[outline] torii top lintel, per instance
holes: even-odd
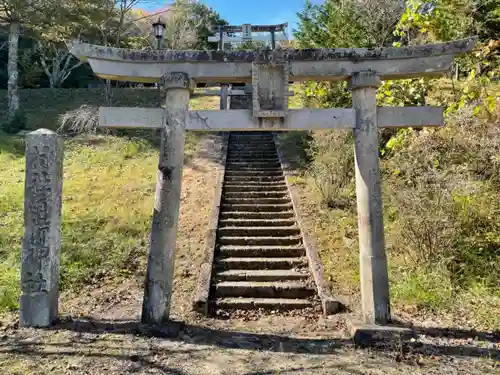
[[[69,51],[81,60],[88,61],[96,74],[102,78],[138,82],[158,82],[162,76],[170,72],[187,72],[196,82],[250,82],[252,74],[252,63],[289,62],[289,81],[330,81],[347,79],[355,73],[361,71],[376,71],[382,79],[400,79],[442,74],[448,70],[455,56],[469,52],[474,48],[477,38],[471,38],[443,43],[397,48],[364,48],[306,49],[225,51],[171,50],[138,50],[114,48],[81,43],[72,43]]]

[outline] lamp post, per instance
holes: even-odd
[[[157,47],[155,48],[160,49],[161,47],[161,42],[163,38],[164,34],[164,31],[166,27],[165,23],[162,22],[160,18],[158,18],[158,21],[152,24],[156,40],[157,40]]]
[[[153,23],[152,25],[155,37],[157,41],[156,49],[158,50],[161,49],[161,43],[164,36],[164,31],[166,27],[166,24],[162,22],[160,17],[159,17],[157,22]],[[161,87],[160,83],[157,83],[158,92],[160,104],[161,106]],[[161,130],[157,129],[153,130],[153,135],[160,136],[161,134]]]

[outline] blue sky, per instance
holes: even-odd
[[[276,24],[288,22],[289,26],[288,30],[289,36],[296,25],[297,18],[295,14],[304,8],[305,0],[199,0],[215,10],[225,19],[231,24],[238,25],[245,23],[258,24]],[[158,8],[158,6],[145,6],[143,8]],[[313,3],[319,3],[323,0],[313,0]]]

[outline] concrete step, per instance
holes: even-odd
[[[228,150],[227,153],[227,159],[230,159],[234,157],[255,158],[260,158],[265,159],[270,158],[274,158],[278,157],[277,151],[273,150],[259,150],[247,151],[237,150],[231,151],[233,150]]]
[[[240,162],[238,161],[228,161],[227,159],[226,164],[226,169],[229,168],[261,168],[268,169],[272,168],[277,169],[281,169],[281,165],[278,161],[268,162],[260,160],[249,160]]]
[[[282,177],[283,173],[281,169],[263,170],[242,170],[226,169],[225,174],[226,177],[240,176],[261,177],[265,177],[278,176]]]
[[[279,165],[279,160],[277,157],[273,158],[268,158],[242,157],[234,156],[230,158],[225,159],[227,164],[232,163],[252,163],[256,162],[261,163],[278,163]]]
[[[280,281],[307,280],[309,276],[308,275],[307,270],[300,271],[296,270],[227,270],[215,274],[215,280],[220,281]]]
[[[290,197],[272,198],[263,197],[247,198],[230,198],[224,197],[222,202],[225,204],[255,204],[257,205],[262,204],[266,205],[271,204],[286,204],[291,202]]]
[[[288,189],[285,183],[283,181],[282,183],[268,184],[259,183],[253,184],[236,183],[226,184],[223,185],[223,190],[224,194],[235,193],[244,193],[263,192],[267,192],[272,193],[270,192],[284,193],[288,194]]]
[[[275,257],[300,257],[305,256],[305,249],[302,245],[286,246],[244,246],[222,245],[218,247],[218,252],[221,257],[260,257],[264,258]]]
[[[291,227],[296,225],[296,222],[294,218],[286,219],[277,219],[271,218],[267,219],[250,219],[242,218],[244,219],[234,218],[232,219],[219,219],[219,228],[230,227]]]
[[[313,306],[312,302],[306,299],[289,299],[267,298],[220,298],[215,301],[215,307],[220,309],[233,310],[250,310],[259,309],[285,311],[309,308]]]
[[[295,219],[295,215],[293,210],[277,212],[253,211],[255,212],[249,211],[245,212],[239,211],[233,211],[228,210],[220,212],[219,220],[232,219],[266,219],[264,220],[271,219]]]
[[[221,206],[222,211],[228,211],[235,212],[233,211],[239,212],[237,211],[244,212],[273,212],[292,211],[294,206],[290,203],[286,204],[231,204],[223,203]]]
[[[223,258],[217,257],[215,260],[215,265],[216,271],[230,270],[234,270],[238,269],[243,270],[253,270],[276,269],[281,269],[285,270],[306,268],[308,264],[306,257],[272,257],[268,258],[252,257],[233,257]]]
[[[230,175],[229,176],[226,172],[225,177],[225,182],[227,183],[240,182],[260,182],[258,183],[265,182],[279,182],[284,183],[284,176],[280,175],[274,176],[260,176],[258,175],[252,176]]]
[[[252,146],[249,146],[245,147],[241,147],[237,148],[233,147],[229,147],[227,150],[228,153],[233,154],[269,154],[276,153],[275,148],[273,147],[262,147]]]
[[[218,236],[225,237],[275,237],[296,236],[300,235],[300,229],[295,226],[285,226],[283,227],[224,227],[218,228],[217,232]]]
[[[304,283],[299,281],[281,282],[262,282],[240,281],[223,281],[215,284],[215,293],[216,297],[248,297],[271,298],[305,298],[313,296],[315,292],[313,288]]]
[[[267,190],[259,191],[244,191],[246,190],[238,191],[227,191],[225,188],[223,191],[223,198],[280,198],[289,197],[288,191],[284,190],[280,191],[271,191]]]
[[[272,246],[293,245],[297,246],[302,244],[302,240],[301,236],[290,236],[256,237],[247,237],[225,236],[219,236],[217,243],[221,245],[227,245],[250,246]]]
[[[228,149],[241,149],[245,148],[260,149],[276,149],[274,142],[264,141],[256,140],[258,141],[244,142],[237,142],[239,143],[230,142],[228,146]]]
[[[251,165],[241,166],[235,166],[227,163],[226,167],[225,172],[240,172],[241,174],[245,174],[242,172],[258,172],[264,174],[268,172],[277,173],[281,173],[282,171],[281,167],[277,166],[258,166],[256,167]]]

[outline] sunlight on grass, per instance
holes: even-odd
[[[138,268],[145,261],[154,195],[154,189],[158,158],[158,151],[146,140],[104,136],[88,137],[82,136],[65,142],[62,227],[61,272],[61,289],[76,288],[114,274],[128,274]],[[24,162],[22,140],[2,135],[0,143],[0,213],[0,254],[2,259],[0,263],[0,311],[11,310],[18,307],[19,284],[19,267],[23,226]],[[188,134],[186,152],[193,152],[196,137]]]

